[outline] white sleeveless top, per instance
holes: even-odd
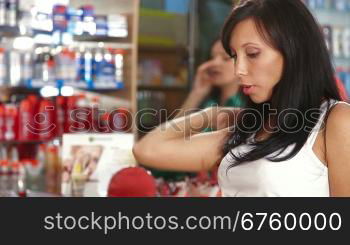
[[[305,144],[295,156],[288,160],[280,162],[272,162],[266,159],[261,159],[247,163],[240,164],[227,170],[234,161],[230,153],[225,156],[220,165],[218,171],[218,179],[221,190],[223,196],[240,197],[329,197],[328,169],[318,158],[315,154],[312,149],[319,131],[321,127],[328,108],[328,103],[324,102],[321,106],[321,114],[318,122],[310,134]],[[235,154],[247,152],[252,146],[245,144],[232,149]],[[290,145],[280,156],[288,153],[293,149]],[[330,103],[334,105],[340,102],[332,100]]]

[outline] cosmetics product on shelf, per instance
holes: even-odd
[[[96,30],[96,35],[101,36],[107,36],[108,34],[108,21],[107,16],[103,15],[97,15],[95,16]]]
[[[53,30],[55,31],[66,32],[67,30],[68,21],[67,18],[67,6],[63,5],[57,5],[53,6],[52,16],[53,24]]]
[[[81,9],[77,9],[70,7],[69,7],[67,11],[68,18],[67,29],[68,33],[70,33],[76,35],[82,35],[83,33],[83,25],[82,18],[83,12]]]
[[[35,129],[34,126],[34,116],[35,116],[34,112],[34,108],[30,100],[26,99],[22,100],[19,107],[18,126],[18,140],[21,141],[29,141],[34,140]]]
[[[6,65],[5,50],[4,48],[0,48],[0,86],[6,85],[7,83],[7,76]]]
[[[342,41],[343,32],[342,28],[338,27],[333,27],[332,32],[332,37],[333,45],[332,49],[333,51],[333,55],[336,57],[341,57],[343,53],[342,46]]]
[[[6,25],[6,0],[0,0],[0,26]]]
[[[350,28],[346,28],[343,33],[343,38],[342,43],[344,55],[345,58],[350,58]]]
[[[80,8],[83,12],[82,18],[83,28],[83,33],[91,35],[95,35],[96,34],[96,30],[95,15],[94,17],[95,13],[94,6],[90,5],[84,5]]]
[[[6,24],[9,26],[15,26],[17,25],[18,15],[19,0],[7,0],[6,9]]]
[[[118,84],[123,84],[124,76],[124,70],[123,72],[124,66],[124,54],[125,54],[123,50],[113,50],[114,59],[115,69],[115,73],[114,82],[116,82]]]
[[[5,119],[4,136],[5,140],[10,141],[12,141],[17,140],[18,124],[18,107],[14,104],[6,104],[5,107]]]
[[[119,15],[116,14],[112,15],[108,15],[108,36],[113,37],[126,38],[128,35],[128,24],[127,19],[125,15]]]
[[[30,84],[33,77],[33,60],[32,53],[28,51],[21,54],[21,84],[27,86]]]
[[[42,99],[40,103],[38,114],[39,117],[37,119],[39,122],[39,139],[46,141],[53,139],[56,135],[56,127],[55,122],[56,116],[55,118],[56,113],[54,104],[51,100],[47,99]]]
[[[8,64],[7,67],[7,71],[9,83],[10,85],[15,87],[20,85],[21,81],[21,53],[18,51],[13,49],[9,49],[7,53],[7,60]]]
[[[3,104],[0,104],[0,141],[6,140],[5,139],[5,119],[6,121],[5,114],[5,108]]]
[[[326,45],[330,53],[333,53],[333,49],[332,32],[332,27],[328,25],[323,25],[322,27],[322,31],[325,39]]]

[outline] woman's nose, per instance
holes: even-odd
[[[248,74],[247,67],[246,63],[242,60],[237,58],[235,61],[235,70],[236,76],[240,77],[244,76]]]

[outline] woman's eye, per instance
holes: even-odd
[[[246,55],[250,58],[255,58],[260,54],[258,53],[249,53]]]

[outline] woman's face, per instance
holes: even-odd
[[[253,20],[251,18],[244,20],[237,24],[232,33],[230,43],[231,51],[234,57],[235,71],[241,85],[244,93],[250,97],[253,102],[258,103],[262,103],[268,101],[271,97],[274,86],[280,81],[283,69],[283,57],[281,53],[272,47],[262,38],[257,29]]]
[[[213,83],[213,85],[221,87],[230,84],[234,82],[237,82],[237,78],[235,74],[234,68],[234,64],[231,58],[225,51],[220,41],[216,41],[213,46],[211,50],[211,60],[209,61],[211,65],[208,71]]]

